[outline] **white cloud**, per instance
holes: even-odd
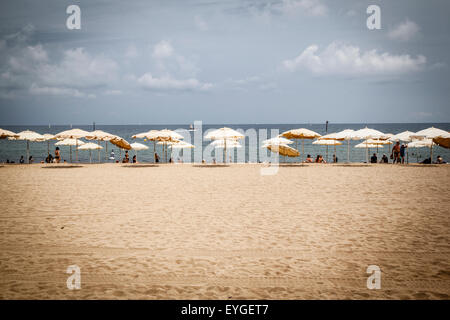
[[[201,16],[195,16],[194,19],[195,26],[200,30],[203,31],[207,31],[208,29],[208,25]]]
[[[86,94],[76,89],[71,88],[55,87],[50,87],[46,86],[44,87],[40,87],[34,83],[33,83],[30,88],[30,93],[37,95],[62,95],[76,97],[84,97],[93,98],[96,96],[91,94]]]
[[[134,44],[128,46],[125,52],[125,57],[129,59],[133,59],[139,56],[139,54],[138,50]]]
[[[174,50],[170,42],[165,40],[162,40],[154,46],[153,53],[153,57],[157,59],[160,59],[169,57],[173,55]]]
[[[404,21],[406,22],[401,23],[398,25],[388,33],[388,37],[394,40],[407,41],[408,41],[414,38],[418,33],[420,29],[420,28],[415,22],[408,20]]]
[[[144,88],[154,90],[199,90],[203,91],[212,88],[212,84],[208,83],[203,83],[198,80],[194,78],[191,78],[180,80],[174,78],[169,75],[167,75],[160,77],[155,77],[150,73],[146,73],[136,80]]]
[[[362,52],[359,47],[332,42],[324,51],[320,52],[317,45],[312,45],[305,49],[300,55],[293,59],[283,61],[283,67],[289,71],[294,71],[300,69],[304,69],[308,70],[314,74],[321,75],[327,74],[350,75],[396,74],[422,70],[426,63],[426,58],[421,55],[414,58],[407,54],[403,55],[394,55],[386,52],[382,53],[373,50]]]
[[[289,14],[296,11],[300,11],[305,13],[311,16],[324,16],[327,14],[328,10],[327,6],[323,4],[320,0],[283,0],[280,8],[284,13]]]
[[[107,90],[103,92],[105,93],[103,94],[108,95],[120,95],[124,93],[120,90]]]

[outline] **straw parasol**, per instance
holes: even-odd
[[[26,140],[27,142],[27,158],[29,162],[29,142],[40,142],[45,141],[45,140],[44,136],[40,134],[33,131],[27,130],[20,132],[16,135],[18,136],[13,139],[18,140]]]
[[[296,149],[298,149],[298,139],[302,139],[302,149],[301,160],[303,163],[304,149],[304,140],[307,139],[313,139],[321,137],[321,135],[311,130],[304,128],[300,128],[298,129],[294,129],[284,132],[279,136],[281,136],[288,139],[295,139],[296,141]]]
[[[49,147],[50,140],[56,140],[55,136],[51,134],[47,133],[45,134],[43,134],[44,140],[47,141],[48,149],[48,155],[50,154]]]
[[[420,140],[427,139],[432,139],[440,137],[440,136],[448,134],[448,132],[437,128],[431,127],[417,132],[413,135],[411,135],[411,138]],[[431,143],[430,146],[430,157],[432,163],[433,149],[433,143]]]
[[[0,139],[4,139],[12,137],[13,138],[18,138],[19,135],[11,131],[5,129],[1,129],[0,127]]]
[[[124,139],[118,136],[115,136],[108,141],[119,148],[120,152],[120,157],[121,159],[122,149],[128,150],[131,150],[132,148],[130,144]]]
[[[268,149],[272,152],[274,152],[286,157],[297,157],[300,155],[299,151],[287,145],[281,144],[267,144],[262,147],[264,147]]]
[[[330,139],[326,138],[327,139],[321,139],[324,137],[321,137],[321,138],[313,142],[312,144],[317,145],[324,145],[328,147],[329,146],[334,146],[334,155],[336,158],[336,146],[338,145],[342,145],[342,143],[337,140]],[[328,149],[327,147],[326,154],[326,159],[328,163]]]
[[[445,148],[449,149],[450,147],[450,133],[449,133],[433,138],[433,142],[438,145]]]
[[[412,140],[411,136],[415,134],[414,132],[409,131],[406,131],[399,133],[395,135],[390,138],[389,137],[389,141],[394,141],[392,142],[401,141],[408,142],[412,141]]]
[[[55,142],[55,146],[69,146],[70,154],[70,162],[72,162],[72,146],[80,146],[85,144],[86,143],[81,140],[73,139],[66,139],[59,141],[56,144]]]
[[[385,134],[380,131],[366,127],[365,128],[355,131],[350,135],[352,140],[361,140],[374,139],[378,139],[385,136]],[[367,164],[369,162],[368,155],[368,151],[369,147],[367,145],[366,150],[366,160]]]
[[[85,138],[88,140],[97,140],[99,145],[100,143],[100,141],[105,141],[105,151],[106,157],[108,156],[107,143],[110,140],[115,137],[115,135],[105,132],[101,130],[97,130],[90,132]],[[100,149],[98,149],[99,150],[98,154],[99,160],[100,163]]]
[[[262,141],[262,143],[263,145],[268,144],[283,144],[288,145],[286,144],[291,144],[294,142],[290,140],[282,137],[280,136],[277,137],[273,138]]]
[[[78,147],[79,150],[89,150],[90,156],[90,164],[92,161],[92,150],[96,150],[104,148],[98,144],[94,143],[87,143],[83,145]]]
[[[77,143],[78,139],[80,139],[86,137],[90,133],[86,131],[81,129],[75,128],[76,129],[67,130],[59,133],[55,135],[55,138],[60,139],[75,139]],[[78,148],[76,148],[76,161],[78,161]]]
[[[137,154],[139,150],[145,150],[149,149],[149,147],[140,143],[136,143],[136,142],[131,144],[132,149],[135,150],[136,160],[137,162]]]
[[[243,139],[246,137],[244,135],[233,129],[226,127],[222,127],[224,128],[217,129],[212,131],[205,135],[205,139],[212,140],[223,140],[224,156],[224,162],[226,162],[227,154],[227,144],[228,144],[230,140],[238,140]]]

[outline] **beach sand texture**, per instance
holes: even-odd
[[[235,164],[228,166],[161,165],[157,167],[135,167],[118,164],[84,165],[74,168],[37,164],[33,165],[6,165],[0,168],[1,214],[0,235],[0,299],[300,299],[450,299],[450,166],[409,166],[389,165],[353,166],[331,165],[283,166],[276,175],[261,176],[259,164]],[[381,290],[369,290],[366,286],[367,277],[366,268],[370,265],[379,265],[381,273]],[[81,290],[70,290],[66,288],[67,268],[72,264],[81,268]]]

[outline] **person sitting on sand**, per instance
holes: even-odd
[[[24,162],[24,156],[22,155],[19,161],[20,164],[23,164]],[[6,163],[9,163],[9,159],[8,162]]]
[[[336,155],[333,155],[333,163],[337,163],[338,161],[338,159]]]
[[[431,164],[431,158],[427,158],[421,162],[419,163],[424,164]]]
[[[160,159],[158,154],[156,153],[155,152],[154,157],[155,163],[159,163],[159,161]]]
[[[59,147],[56,147],[55,150],[55,157],[56,163],[60,163],[61,158],[60,154],[60,150]]]
[[[392,150],[391,155],[391,159],[393,159],[393,164],[398,163],[400,163],[400,149],[401,151],[400,143],[397,141]]]
[[[306,159],[305,162],[306,163],[313,163],[314,162],[310,154],[308,154]]]
[[[132,159],[132,163],[137,163],[137,158],[135,154]]]
[[[29,158],[29,164],[32,164],[34,161],[33,156],[30,155]]]
[[[52,154],[48,154],[48,155],[45,160],[46,163],[52,163],[53,162],[53,158]]]
[[[371,158],[371,161],[369,162],[373,163],[377,163],[377,154],[376,156],[375,152]]]
[[[388,163],[388,158],[384,153],[380,161],[380,163]]]
[[[437,157],[436,164],[446,164],[446,163],[440,155],[438,156]]]
[[[126,159],[125,163],[129,163],[130,159],[129,161],[129,157],[128,150],[126,150],[125,153],[125,161]]]
[[[319,163],[326,163],[326,161],[324,160],[322,155],[317,155],[316,161],[314,162]]]
[[[115,157],[114,150],[112,150],[110,155],[109,160],[115,160]]]

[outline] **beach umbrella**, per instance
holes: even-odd
[[[262,143],[263,145],[268,144],[283,144],[288,145],[286,144],[291,144],[294,142],[290,140],[279,136],[274,138],[273,138],[262,141]]]
[[[155,160],[156,149],[157,133],[160,131],[158,130],[150,130],[150,131],[137,134],[132,136],[133,139],[146,139],[143,141],[149,140],[155,142],[153,143],[154,149],[154,158]]]
[[[25,140],[27,143],[27,158],[29,162],[29,142],[40,142],[45,141],[45,140],[44,136],[40,134],[33,131],[27,130],[20,132],[16,135],[18,136],[13,139],[18,140]]]
[[[104,148],[98,144],[94,143],[85,143],[85,144],[78,147],[79,150],[89,150],[90,154],[90,164],[92,161],[92,150],[96,150]]]
[[[369,154],[370,150],[370,148],[383,148],[383,145],[381,144],[369,144],[365,142],[363,142],[361,143],[356,145],[355,148],[365,148],[367,150],[367,154]],[[368,164],[368,159],[367,162]]]
[[[121,159],[122,149],[128,150],[131,150],[132,148],[130,144],[124,139],[118,136],[115,136],[108,141],[119,148],[120,152],[120,157]]]
[[[410,131],[405,131],[400,133],[399,133],[389,138],[389,141],[395,141],[393,142],[400,141],[408,142],[412,141],[412,140],[411,136],[416,134],[415,133]]]
[[[50,154],[49,150],[49,146],[50,140],[56,140],[55,136],[51,134],[47,133],[45,134],[43,134],[44,140],[47,141],[48,149],[48,155]]]
[[[351,139],[354,140],[361,140],[374,139],[378,139],[385,136],[385,134],[380,131],[366,127],[365,128],[355,131],[351,134]],[[366,147],[366,160],[367,164],[369,162],[368,155],[368,151],[369,147]]]
[[[440,136],[448,134],[448,132],[437,128],[431,127],[417,132],[413,135],[411,135],[412,139],[416,139],[420,140],[427,139],[432,139],[440,137]],[[433,143],[431,143],[430,146],[430,158],[432,162],[433,150]]]
[[[145,145],[138,143],[132,143],[131,146],[134,151],[135,149],[136,160],[137,162],[137,154],[139,150],[147,150],[149,147]]]
[[[168,129],[165,129],[161,130],[154,130],[153,132],[149,132],[148,135],[148,139],[150,139],[156,141],[162,142],[163,147],[163,151],[165,159],[165,162],[167,162],[167,148],[168,142],[175,142],[184,139],[184,137],[180,134],[174,131]]]
[[[179,143],[173,143],[171,146],[172,149],[182,149],[181,151],[182,156],[184,154],[184,150],[183,149],[190,149],[195,148],[195,146],[189,143],[182,141],[177,142]]]
[[[449,149],[450,147],[450,133],[449,133],[433,138],[433,142],[438,145],[445,148]]]
[[[262,147],[269,149],[272,152],[274,152],[286,157],[297,157],[300,155],[299,151],[287,145],[281,144],[267,144]]]
[[[64,139],[55,143],[55,146],[69,146],[70,156],[70,162],[72,162],[72,146],[80,146],[85,144],[86,143],[81,140],[75,139]]]
[[[105,132],[101,130],[97,130],[90,132],[85,138],[88,140],[97,140],[99,145],[100,143],[100,141],[105,141],[105,153],[106,157],[108,157],[107,142],[113,138],[115,137],[115,135]],[[100,148],[98,151],[99,163],[100,161]]]
[[[321,139],[319,139],[313,142],[312,144],[317,145],[324,145],[328,147],[329,146],[334,146],[334,154],[336,158],[336,146],[338,145],[342,145],[342,143],[337,140],[327,139],[329,138],[324,139],[323,140],[321,136]],[[328,149],[327,147],[326,155],[327,163],[328,161]]]
[[[307,139],[313,139],[321,137],[321,135],[311,130],[304,128],[300,128],[298,129],[294,129],[284,132],[279,136],[281,136],[288,139],[295,139],[296,141],[296,149],[298,149],[298,140],[300,139],[302,142],[302,147],[301,160],[303,163],[304,149],[304,140]]]
[[[19,135],[11,131],[5,129],[1,129],[0,127],[0,139],[13,138],[18,138]]]
[[[350,162],[350,140],[352,140],[352,135],[354,131],[355,130],[349,129],[345,129],[345,130],[335,133],[333,133],[329,135],[326,135],[330,138],[335,138],[331,140],[335,140],[342,141],[347,141],[347,162]],[[322,136],[318,139],[322,140]]]
[[[228,144],[230,140],[238,140],[243,139],[246,137],[244,135],[233,129],[226,127],[222,127],[224,128],[217,129],[212,131],[205,135],[205,139],[212,140],[223,140],[224,156],[224,162],[226,162],[227,154],[227,144]]]
[[[238,141],[234,140],[226,140],[225,142],[222,140],[215,140],[210,144],[216,148],[241,148],[242,146]]]
[[[61,132],[55,135],[55,138],[60,139],[75,139],[77,143],[78,139],[80,139],[85,137],[90,134],[88,133],[90,132],[81,129],[75,128],[76,129],[72,129]],[[78,161],[78,148],[76,148],[76,161]]]

